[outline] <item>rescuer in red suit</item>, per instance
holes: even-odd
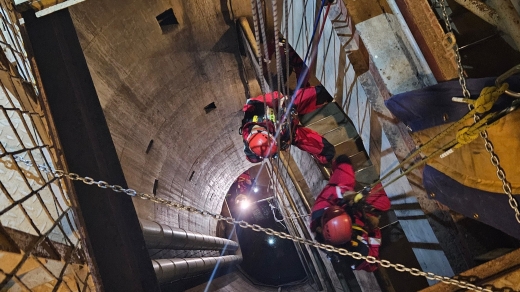
[[[381,240],[381,233],[378,225],[380,213],[390,209],[390,202],[383,188],[378,185],[374,187],[374,192],[365,192],[365,195],[354,192],[354,188],[356,183],[354,170],[349,159],[346,155],[339,155],[333,164],[331,176],[329,182],[318,196],[312,208],[310,229],[315,233],[315,239],[319,242],[358,252],[364,255],[378,257]],[[373,271],[377,269],[377,264],[371,264],[363,260],[352,260],[352,268],[358,270]]]
[[[252,184],[252,179],[249,173],[249,171],[246,171],[239,176],[236,181],[237,183],[237,192],[241,194],[249,194],[251,188],[253,183]]]
[[[279,145],[275,135],[275,125],[273,116],[265,112],[264,97],[266,106],[271,109],[278,108],[278,104],[283,97],[282,94],[276,91],[248,99],[246,103],[243,107],[244,117],[242,121],[242,125],[239,131],[243,138],[244,144],[244,151],[248,160],[254,163],[261,162],[264,158],[275,157],[279,150],[286,150],[290,145],[294,145],[300,149],[309,153],[315,157],[319,163],[324,164],[330,163],[335,155],[335,150],[333,145],[329,143],[326,139],[316,132],[300,125],[298,115],[303,115],[314,111],[333,99],[323,86],[317,86],[299,89],[294,95],[294,101],[286,120],[282,125],[279,135],[280,141]],[[285,106],[289,105],[290,99],[285,101]]]

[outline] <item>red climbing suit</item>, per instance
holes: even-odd
[[[332,206],[337,204],[342,197],[337,197],[348,191],[353,191],[356,183],[354,170],[351,164],[347,163],[335,163],[333,166],[333,172],[329,180],[329,182],[316,199],[312,208],[312,212]],[[382,211],[387,211],[390,207],[390,202],[383,188],[379,188],[379,184],[372,189],[380,189],[376,192],[371,193],[365,198],[366,203],[372,206],[377,210]]]
[[[320,163],[325,164],[331,161],[335,154],[334,146],[319,134],[311,129],[300,126],[298,118],[291,118],[292,122],[289,130],[284,131],[280,134],[281,144],[280,149],[285,150],[284,143],[292,142],[296,147],[313,155]],[[263,159],[252,153],[247,144],[247,138],[255,125],[261,126],[267,129],[271,134],[275,133],[274,123],[269,120],[261,119],[265,114],[264,109],[264,94],[256,97],[248,99],[247,103],[243,106],[244,116],[242,123],[241,132],[245,146],[244,151],[248,160],[254,163],[259,162]],[[332,97],[328,94],[324,88],[319,86],[300,89],[296,92],[294,100],[293,107],[300,116],[311,112],[323,106],[327,102],[332,101]],[[272,108],[276,108],[279,100],[283,96],[277,91],[265,94],[265,102],[268,107]],[[291,136],[290,130],[292,133],[292,141],[290,140]]]
[[[377,258],[379,254],[379,247],[381,243],[381,233],[378,227],[372,228],[367,225],[367,217],[374,216],[378,212],[383,212],[390,209],[390,202],[383,188],[378,185],[374,187],[375,192],[370,193],[365,199],[365,204],[364,212],[356,208],[351,208],[347,207],[347,212],[353,219],[354,224],[353,229],[356,235],[353,239],[351,243],[340,247],[363,253]],[[351,164],[346,162],[333,163],[333,172],[328,183],[316,199],[312,208],[311,221],[310,227],[312,232],[316,232],[316,228],[321,225],[321,217],[325,209],[331,206],[339,204],[343,194],[347,191],[353,191],[356,183],[354,170]],[[365,261],[360,261],[353,265],[356,270],[375,271],[378,265],[369,263]],[[360,245],[365,245],[365,252],[361,252]],[[316,240],[320,241],[320,237],[316,235]]]
[[[252,185],[252,182],[251,177],[248,170],[239,176],[236,181],[237,183],[238,192],[242,194],[248,194]]]

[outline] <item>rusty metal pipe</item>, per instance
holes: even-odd
[[[249,44],[251,48],[251,49],[257,58],[260,56],[258,48],[257,49],[256,39],[251,29],[246,17],[240,17],[238,20],[239,25],[240,25]]]
[[[233,265],[239,264],[242,260],[242,256],[232,255],[225,256],[196,258],[186,258],[160,259],[152,260],[152,264],[158,280],[160,284],[167,283],[186,278],[200,275],[211,272],[219,263],[219,268],[224,268]]]
[[[221,250],[225,248],[230,251],[235,251],[239,248],[238,243],[227,239],[184,230],[184,229],[172,227],[149,220],[139,219],[142,231],[145,239],[146,245],[148,249],[167,249],[190,250]]]
[[[514,6],[512,4],[510,0],[490,0],[490,6],[479,0],[453,0],[483,20],[496,27],[501,31],[509,35],[515,44],[517,50],[520,50],[520,17]]]
[[[453,0],[477,16],[483,20],[496,27],[500,26],[499,25],[499,17],[497,11],[491,7],[479,0]]]

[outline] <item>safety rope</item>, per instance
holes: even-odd
[[[486,288],[461,280],[454,279],[446,276],[441,276],[431,272],[425,272],[415,268],[409,268],[401,264],[394,264],[387,260],[381,260],[371,256],[365,256],[357,252],[352,252],[342,248],[338,248],[307,239],[291,235],[284,232],[276,231],[270,228],[265,228],[256,224],[251,224],[242,220],[237,220],[231,217],[227,217],[208,211],[161,198],[155,196],[147,193],[142,193],[130,188],[124,188],[119,185],[113,185],[103,181],[97,181],[89,177],[83,177],[75,173],[68,173],[58,169],[49,172],[49,167],[36,165],[40,170],[51,173],[60,179],[66,178],[72,181],[79,181],[88,185],[93,185],[103,189],[110,189],[115,192],[122,193],[145,200],[180,210],[188,211],[188,212],[211,217],[219,221],[223,221],[229,224],[237,225],[242,228],[249,228],[256,232],[262,232],[268,235],[272,235],[282,239],[287,239],[297,243],[303,244],[324,250],[328,252],[334,252],[344,256],[348,256],[357,260],[364,260],[372,264],[378,264],[385,268],[392,268],[400,272],[406,272],[414,276],[423,277],[432,280],[440,281],[444,283],[457,286],[461,288],[479,291],[493,292],[493,290]],[[13,155],[14,160],[23,163],[28,166],[34,166],[30,160],[24,160],[21,156]]]
[[[277,0],[272,0],[273,21],[274,25],[274,44],[275,55],[277,74],[277,89],[280,93],[281,89],[283,77],[283,73],[279,48],[278,35],[279,37],[278,18]],[[288,59],[287,55],[285,59]]]
[[[256,46],[258,49],[257,53],[259,54],[255,57],[257,57],[257,61],[260,67],[260,72],[262,72],[263,66],[263,60],[261,51],[259,32],[258,21],[258,15],[256,7],[256,3],[255,0],[251,0],[252,12],[253,23],[254,29],[254,33],[256,42]],[[260,86],[263,93],[265,90],[265,82],[263,78],[260,78],[259,83],[260,81]]]
[[[297,81],[297,85],[293,94],[290,102],[286,107],[285,113],[282,119],[284,121],[289,118],[288,115],[290,115],[294,102],[296,98],[296,94],[301,87],[303,82],[306,78],[306,76],[311,72],[309,72],[315,58],[313,57],[316,53],[318,47],[315,48],[308,65],[307,64],[307,59],[311,51],[313,51],[313,43],[319,41],[323,32],[324,27],[331,5],[333,1],[326,0],[322,0],[321,6],[318,13],[314,24],[313,31],[310,41],[307,47],[306,55],[303,61],[306,67],[301,74],[299,79]],[[326,2],[328,2],[326,12],[323,18],[323,22],[317,38],[316,40],[314,39],[318,26],[321,13],[324,7]],[[302,92],[300,96],[300,100],[304,94],[307,87],[304,87]]]
[[[461,287],[461,283],[457,280],[446,277],[439,276],[432,273],[426,273],[416,269],[410,269],[398,264],[396,265],[384,260],[378,260],[372,257],[368,257],[342,249],[339,249],[287,234],[278,232],[272,232],[272,230],[263,228],[257,225],[252,225],[243,221],[236,221],[232,218],[227,218],[204,211],[181,205],[162,199],[158,199],[145,194],[140,194],[139,197],[177,208],[208,215],[231,224],[237,224],[243,228],[251,228],[255,231],[262,231],[269,235],[273,235],[309,245],[329,251],[336,252],[342,255],[347,255],[357,259],[363,259],[370,263],[377,263],[384,267],[391,267],[402,272],[406,271],[416,276],[423,276],[432,280],[437,280],[464,288],[473,289],[479,291],[492,291],[469,283],[464,283]],[[455,139],[433,153],[428,159],[424,159],[421,163],[416,164],[408,169],[401,175],[386,185],[393,182],[442,152],[453,147],[458,147],[475,136],[475,132],[479,133],[483,129],[487,128],[491,124],[485,123],[490,119],[484,119],[481,123],[477,123],[470,127],[462,129],[457,139]],[[469,117],[488,111],[496,99],[500,94],[490,92],[486,94],[482,93],[482,102],[479,101],[480,105],[475,106],[461,121],[450,126],[450,130],[460,126]],[[421,148],[415,151],[413,156],[411,154],[403,164],[408,162],[423,150],[429,147],[448,133],[447,130]],[[281,71],[278,43],[276,39],[275,40],[276,65],[278,73]],[[468,101],[470,96],[465,84],[465,80],[461,74],[459,81],[463,89],[464,96]],[[312,40],[316,31],[319,18],[317,18],[310,44],[312,46]],[[257,37],[257,45],[259,47],[257,22],[255,20],[255,34]],[[304,60],[306,60],[311,50],[309,46]],[[323,0],[319,15],[320,16],[326,0]],[[381,180],[387,177],[396,170],[402,167],[402,165],[385,176]],[[323,22],[319,35],[321,36],[324,26]],[[261,26],[263,32],[262,35],[265,41],[265,32]],[[266,43],[264,43],[264,51],[267,52]],[[287,118],[289,111],[285,111],[285,118]],[[263,21],[260,17],[260,25],[263,26]],[[330,8],[330,3],[326,12],[327,15]],[[281,199],[277,196],[277,200],[279,203]],[[301,77],[298,84],[304,79]],[[503,87],[499,89],[495,91],[499,92]],[[256,9],[260,10],[258,4]],[[463,70],[460,66],[459,71]],[[275,32],[275,38],[278,36]],[[276,29],[278,24],[275,24]],[[273,0],[273,7],[275,6]],[[275,16],[275,9],[273,13]],[[279,164],[279,157],[277,160]]]
[[[311,50],[313,44],[315,40],[314,41],[315,33],[316,33],[320,17],[319,17],[321,14],[327,0],[322,0],[321,5],[313,26],[313,31],[311,35],[310,41],[307,48],[306,54],[303,60],[304,62],[305,63],[306,63]],[[330,2],[328,6],[330,7]]]
[[[507,84],[503,84],[500,88],[492,87],[486,87],[481,93],[477,100],[472,100],[467,98],[456,100],[461,102],[465,102],[476,105],[476,106],[456,122],[452,123],[452,124],[412,152],[399,164],[389,171],[381,178],[370,186],[372,187],[378,184],[411,161],[422,152],[429,149],[433,146],[440,140],[450,134],[454,129],[462,127],[465,121],[476,114],[483,114],[490,110],[500,95],[504,93],[508,86]]]
[[[477,105],[459,120],[453,123],[445,129],[416,149],[411,153],[402,161],[396,166],[390,170],[378,180],[370,185],[371,188],[388,178],[395,172],[403,168],[418,155],[434,146],[437,142],[445,137],[453,131],[454,129],[461,128],[465,121],[476,114],[482,114],[486,112],[490,109],[498,98],[507,88],[507,84],[503,84],[500,88],[492,87],[487,87],[482,90],[481,94],[477,100],[465,99],[457,100],[461,101]],[[425,158],[424,157],[414,169],[429,160],[435,157],[440,153],[447,152],[445,151],[436,151]],[[404,175],[401,174],[398,178],[392,181],[393,182]],[[460,139],[468,137],[462,135]],[[409,171],[405,172],[409,174]],[[388,185],[391,183],[385,183]],[[416,163],[411,166],[414,166]]]
[[[478,121],[470,126],[464,127],[457,132],[456,137],[439,148],[429,155],[423,158],[410,166],[404,171],[384,185],[390,185],[417,168],[425,164],[425,163],[438,156],[442,158],[446,156],[446,154],[469,143],[478,138],[479,134],[486,131],[491,126],[507,114],[519,108],[520,106],[520,99],[518,99],[513,102],[511,106],[497,113],[488,115]],[[372,184],[366,189],[375,192],[382,188],[382,186],[372,189],[376,185],[383,181],[380,179]],[[512,209],[518,209],[517,203],[515,207],[516,200],[513,198]],[[509,183],[504,191],[509,191],[511,194],[511,188]],[[493,164],[499,164],[498,158],[492,159]],[[505,177],[505,174],[496,174],[500,177]],[[389,178],[389,174],[386,174],[383,179]],[[515,218],[520,219],[515,211]],[[492,144],[485,147],[493,147]]]

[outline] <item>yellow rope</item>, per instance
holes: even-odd
[[[378,184],[411,161],[421,152],[433,146],[435,142],[448,135],[453,130],[461,125],[475,114],[483,114],[490,110],[499,97],[508,89],[508,84],[504,83],[499,87],[493,86],[483,88],[479,97],[475,100],[463,98],[454,98],[454,101],[463,102],[473,105],[473,109],[458,121],[454,123],[438,134],[416,150],[395,167],[378,180],[370,185],[370,190]],[[407,174],[417,167],[424,164],[429,160],[435,157],[439,154],[451,148],[455,149],[467,144],[474,140],[479,136],[480,133],[493,124],[485,124],[494,115],[487,115],[478,122],[470,126],[464,127],[457,131],[456,138],[428,156],[423,158],[421,161],[411,166],[397,177],[385,185],[389,185],[396,181],[401,177]]]

